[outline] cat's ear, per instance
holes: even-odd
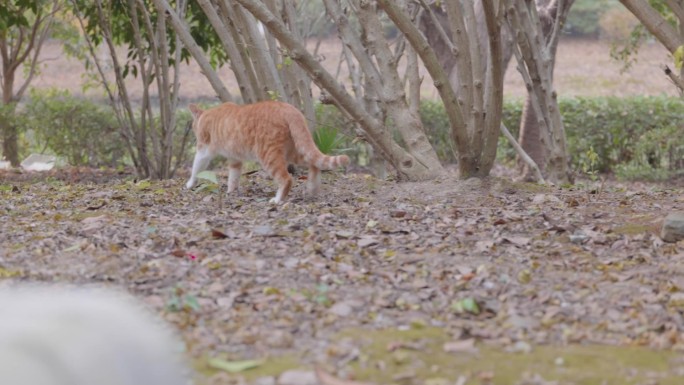
[[[195,104],[190,104],[188,108],[189,108],[190,112],[192,113],[193,119],[198,119],[204,111],[200,107]]]

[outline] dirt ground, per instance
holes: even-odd
[[[289,202],[278,207],[267,204],[275,189],[262,172],[243,176],[240,194],[222,198],[218,192],[184,190],[182,178],[158,182],[140,181],[123,174],[74,170],[35,174],[0,173],[0,275],[6,281],[23,280],[114,285],[128,289],[179,329],[195,362],[218,355],[232,359],[259,359],[290,356],[301,366],[317,362],[343,371],[357,359],[363,342],[339,342],[338,333],[349,329],[374,330],[440,327],[456,340],[514,349],[521,344],[563,346],[570,344],[638,345],[676,351],[684,348],[683,290],[684,286],[684,242],[664,244],[658,235],[663,218],[672,210],[684,210],[684,190],[681,186],[598,184],[590,183],[563,189],[511,182],[498,178],[458,181],[449,175],[432,182],[398,184],[358,174],[326,173],[321,197],[303,198],[303,183],[298,183]],[[212,372],[205,377],[218,384],[234,381]]]

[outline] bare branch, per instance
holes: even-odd
[[[393,1],[385,0],[379,0],[378,3],[404,34],[421,58],[426,68],[435,82],[435,86],[445,104],[447,113],[451,124],[453,137],[460,154],[463,156],[469,152],[468,147],[468,140],[465,131],[457,128],[467,127],[464,116],[454,91],[451,87],[446,73],[441,66],[434,52],[430,47],[424,37],[411,21],[401,12]]]
[[[680,95],[684,95],[684,79],[683,79],[672,71],[666,64],[662,68],[665,73],[671,80],[678,89],[679,89]]]
[[[529,156],[519,144],[504,124],[502,123],[500,126],[501,133],[505,136],[521,158],[534,172],[538,182],[541,184],[546,184],[542,174],[538,166],[534,160]]]
[[[301,65],[318,85],[329,93],[337,102],[338,106],[355,119],[364,129],[369,134],[365,137],[379,150],[383,152],[384,157],[401,173],[403,162],[414,163],[411,155],[405,152],[384,133],[384,128],[382,123],[376,120],[367,113],[363,109],[335,80],[321,65],[313,56],[308,53],[302,43],[296,39],[285,27],[259,0],[236,0],[247,9],[269,29],[278,39],[281,43],[289,49],[292,59]],[[406,159],[400,159],[395,155],[400,152]]]
[[[225,25],[218,14],[214,5],[208,0],[196,0],[207,17],[222,44],[225,51],[230,59],[229,64],[237,80],[239,85],[251,85],[240,87],[242,97],[244,102],[251,103],[258,100],[254,90],[257,84],[252,84],[235,41],[228,31]],[[199,48],[196,52],[191,51],[192,56],[198,61],[202,60],[206,61],[204,54]],[[172,23],[174,30],[178,31],[174,23]],[[209,68],[213,69],[207,61]],[[206,70],[202,70],[206,75]],[[222,98],[220,100],[229,101]]]
[[[196,43],[187,29],[176,13],[170,6],[167,0],[153,0],[157,8],[164,11],[170,19],[172,26],[184,45],[195,59],[212,86],[212,87],[222,101],[233,101],[234,99],[221,80],[218,75],[204,55],[201,49]]]

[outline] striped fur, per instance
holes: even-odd
[[[305,117],[292,105],[276,101],[266,101],[247,105],[240,105],[226,103],[204,111],[195,105],[188,106],[194,117],[193,127],[197,140],[197,152],[195,156],[191,177],[187,184],[187,188],[192,188],[196,182],[196,175],[205,168],[213,157],[220,155],[227,157],[230,166],[228,188],[228,193],[237,190],[243,160],[258,160],[262,166],[275,180],[280,188],[271,203],[280,203],[286,198],[292,185],[292,178],[287,170],[288,164],[309,166],[308,189],[310,194],[318,193],[320,185],[320,170],[327,170],[347,165],[350,161],[347,156],[326,156],[318,150],[308,129]]]

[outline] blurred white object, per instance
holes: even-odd
[[[32,154],[20,163],[24,170],[31,171],[46,171],[54,168],[56,160],[56,156],[37,154]]]
[[[126,293],[101,289],[84,289],[47,286],[29,286],[16,288],[0,288],[0,384],[5,385],[185,385],[189,383],[189,371],[182,357],[183,344],[172,333],[169,327]]]
[[[0,170],[3,169],[10,169],[11,167],[11,163],[8,161],[0,161]]]

